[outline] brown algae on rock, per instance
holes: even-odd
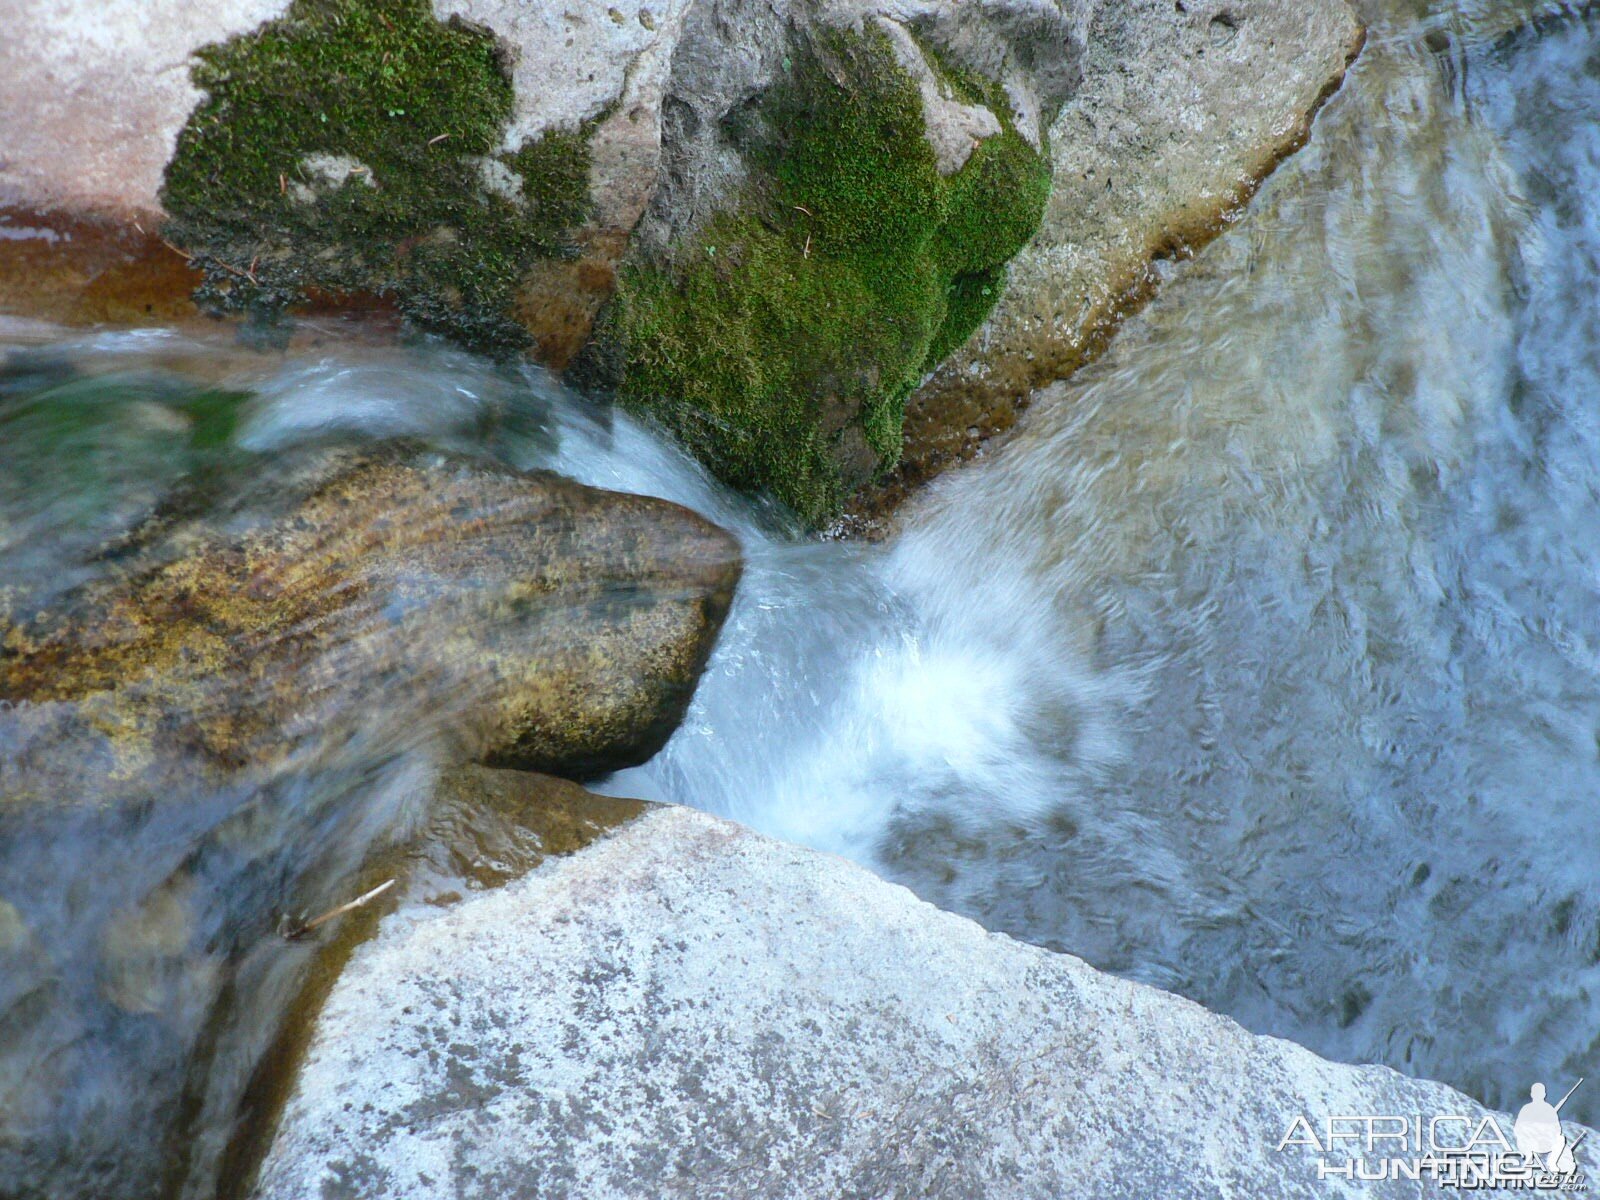
[[[261,473],[276,507],[267,515],[159,519],[121,551],[125,570],[6,630],[0,652],[0,699],[34,702],[17,716],[47,760],[55,732],[104,736],[103,767],[116,778],[179,761],[217,773],[276,765],[298,744],[313,744],[370,703],[415,712],[417,727],[448,738],[458,758],[583,776],[639,762],[653,754],[680,720],[727,610],[741,565],[736,541],[689,511],[661,501],[591,489],[560,478],[397,446],[321,453]]]

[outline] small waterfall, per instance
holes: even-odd
[[[1010,444],[922,497],[888,550],[765,549],[688,725],[660,758],[612,786],[710,806],[775,833],[857,857],[936,902],[997,928],[1180,993],[1335,1058],[1386,1063],[1509,1105],[1537,1072],[1576,1078],[1596,1067],[1600,958],[1600,496],[1600,287],[1600,29],[1572,18],[1502,37],[1503,12],[1375,21],[1366,52],[1301,153],[1280,169],[1235,228],[1191,262],[1171,267],[1161,295],[1090,369],[1042,394]]]
[[[1367,50],[1299,153],[1277,172],[1231,230],[1192,261],[1165,265],[1162,292],[1095,365],[1041,395],[1010,442],[919,498],[884,547],[805,540],[775,512],[728,493],[650,429],[569,393],[538,369],[499,366],[431,344],[400,347],[342,323],[311,328],[286,355],[262,355],[172,330],[73,337],[35,326],[0,327],[8,353],[0,397],[0,592],[41,605],[102,569],[90,552],[146,516],[167,487],[324,438],[406,437],[685,503],[739,534],[749,561],[734,611],[686,722],[654,761],[606,781],[605,791],[696,805],[857,860],[988,926],[1167,988],[1327,1055],[1438,1078],[1505,1107],[1535,1078],[1593,1076],[1600,1060],[1600,487],[1600,26],[1568,17],[1507,35],[1506,4],[1373,15]],[[397,808],[426,754],[381,716],[283,804],[333,788]],[[140,835],[168,861],[182,856],[194,831],[155,819]],[[99,845],[75,860],[115,882],[115,847]],[[68,854],[27,876],[47,892],[75,869]],[[1571,1115],[1600,1120],[1600,1100],[1579,1091]]]

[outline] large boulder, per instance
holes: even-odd
[[[946,359],[906,402],[905,455],[895,477],[852,498],[854,515],[871,518],[894,506],[907,490],[972,454],[990,437],[1011,427],[1038,387],[1066,377],[1098,353],[1121,319],[1151,295],[1158,283],[1158,259],[1192,253],[1222,231],[1279,161],[1303,144],[1318,106],[1336,89],[1361,46],[1364,30],[1344,3],[1280,3],[1275,0],[1119,0],[1098,5],[1087,35],[1081,81],[1048,131],[1054,168],[1052,193],[1037,232],[1011,263],[1004,291],[980,331]]]
[[[1089,6],[1078,0],[1010,0],[986,5],[803,1],[758,5],[709,0],[692,7],[667,90],[663,175],[585,363],[632,407],[658,418],[723,478],[745,489],[772,492],[812,525],[829,519],[848,493],[899,461],[904,399],[926,371],[969,335],[999,292],[1005,264],[1036,229],[1051,183],[1044,128],[1076,83]]]
[[[583,777],[642,762],[660,748],[682,717],[730,603],[741,565],[736,541],[689,511],[661,500],[599,491],[545,472],[525,473],[432,452],[403,450],[314,452],[309,463],[256,467],[256,484],[231,500],[231,511],[160,519],[117,550],[123,567],[38,614],[0,628],[0,700],[30,705],[18,719],[54,725],[65,707],[74,722],[105,730],[118,775],[176,756],[219,773],[272,766],[302,742],[379,705],[409,712],[452,745],[451,757]]]
[[[1332,1148],[1327,1179],[1317,1170],[1329,1118],[1465,1118],[1469,1130],[1491,1116],[1462,1094],[1382,1068],[1333,1065],[1287,1042],[1257,1036],[1180,998],[1098,973],[1077,959],[1017,943],[936,908],[842,860],[776,842],[689,809],[653,809],[615,834],[497,891],[442,910],[418,904],[398,910],[355,955],[329,998],[256,1187],[256,1200],[296,1200],[308,1196],[419,1200],[518,1195],[604,1197],[1238,1197],[1421,1196],[1439,1193],[1433,1181],[1348,1182],[1352,1142]],[[1449,1120],[1440,1142],[1465,1143],[1463,1125]]]
[[[431,877],[461,876],[458,890],[505,880],[554,845],[582,840],[590,818],[574,812],[571,786],[547,782],[530,792],[523,772],[439,773],[472,760],[589,774],[649,757],[681,718],[728,607],[741,564],[735,539],[680,506],[413,447],[323,448],[240,465],[253,483],[225,482],[226,504],[201,491],[180,499],[93,563],[94,582],[0,626],[0,1195],[23,1197],[204,1195],[231,1149],[235,1113],[318,960],[314,939],[286,941],[301,919],[345,903],[370,886],[359,874],[374,852],[419,828],[445,850],[424,853]]]
[[[532,342],[544,359],[560,365],[578,348],[611,281],[611,270],[655,180],[662,85],[686,0],[596,6],[498,0],[225,0],[197,18],[176,0],[8,13],[12,34],[0,48],[0,123],[12,131],[0,168],[0,273],[5,309],[64,320],[169,319],[184,315],[177,298],[195,289],[205,308],[263,311],[340,292],[389,295],[416,321],[481,344]]]
[[[0,167],[1,279],[9,307],[75,319],[171,318],[174,286],[195,266],[206,306],[267,312],[334,293],[387,295],[415,321],[482,344],[525,344],[558,368],[578,358],[581,373],[667,425],[728,482],[777,495],[810,523],[825,522],[862,485],[856,509],[871,512],[880,479],[900,461],[907,396],[952,352],[969,345],[910,405],[908,467],[895,486],[923,478],[1008,421],[1033,384],[1077,365],[1141,286],[1150,257],[1203,238],[1295,142],[1357,45],[1360,28],[1343,0],[987,0],[622,0],[606,7],[541,0],[230,0],[191,22],[176,0],[101,6],[90,22],[32,5],[0,48],[0,123],[17,132]]]

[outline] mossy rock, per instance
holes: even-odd
[[[1002,132],[981,142],[958,171],[942,176],[925,133],[922,95],[882,31],[868,24],[863,30],[821,29],[794,50],[789,77],[755,108],[746,137],[753,182],[667,261],[635,263],[623,270],[592,361],[610,362],[623,403],[664,423],[722,478],[740,488],[773,494],[811,526],[823,523],[836,512],[849,490],[899,462],[904,401],[925,373],[976,329],[999,296],[1006,263],[1038,227],[1050,188],[1050,162],[1021,136],[999,89],[932,58],[946,84],[969,102],[985,102],[1000,119]]]
[[[217,310],[273,313],[314,293],[371,293],[390,297],[417,323],[484,347],[520,346],[528,335],[509,315],[517,283],[535,262],[568,253],[570,231],[588,213],[588,130],[548,132],[509,154],[501,149],[514,98],[502,48],[492,34],[454,19],[438,21],[426,0],[295,0],[286,15],[250,33],[199,51],[193,82],[207,94],[179,136],[162,193],[170,237],[206,275],[196,299]]]

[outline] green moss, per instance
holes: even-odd
[[[946,294],[945,316],[930,342],[923,363],[923,370],[930,370],[960,346],[979,327],[994,305],[1003,286],[1005,268],[998,266],[987,270],[961,274],[952,279]]]
[[[957,275],[983,271],[1008,261],[1036,230],[1050,192],[1049,163],[1015,132],[987,139],[977,147],[963,168],[948,180],[946,217],[935,233],[933,254],[943,268]]]
[[[835,513],[851,487],[899,462],[905,399],[924,373],[968,337],[998,298],[1006,262],[1036,229],[1048,194],[1050,164],[1015,131],[1009,108],[1000,103],[1003,132],[980,145],[960,171],[945,179],[926,140],[920,92],[881,32],[834,32],[795,55],[792,79],[764,102],[752,157],[759,178],[731,209],[715,217],[670,264],[637,265],[623,272],[603,333],[620,365],[623,403],[663,420],[721,477],[738,487],[772,493],[813,526]],[[978,86],[965,78],[950,85],[966,96]]]
[[[38,517],[22,542],[44,547],[82,544],[88,549],[121,532],[123,522],[184,478],[205,475],[237,455],[234,433],[248,393],[200,387],[173,375],[141,371],[81,375],[68,362],[25,355],[0,367],[0,507],[24,506]]]
[[[178,139],[162,192],[171,236],[206,272],[199,299],[221,309],[277,310],[314,290],[389,294],[419,323],[481,343],[517,343],[525,336],[505,314],[517,281],[534,260],[564,252],[566,232],[587,214],[588,132],[549,133],[508,155],[499,149],[514,99],[508,74],[493,36],[453,20],[435,20],[427,0],[296,0],[286,16],[253,32],[201,51],[193,80],[206,94]]]

